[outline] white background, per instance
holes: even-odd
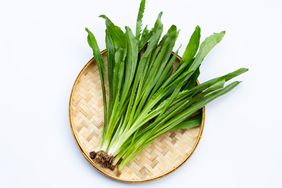
[[[69,126],[68,117],[68,102],[72,84],[83,65],[93,56],[87,44],[84,27],[87,26],[93,30],[102,50],[104,46],[104,21],[97,17],[101,14],[106,14],[118,25],[129,25],[134,28],[139,1],[121,0],[109,0],[105,1],[89,0],[74,1],[70,0],[0,0],[0,7],[0,136],[0,188],[69,187],[95,188],[120,187],[130,187],[134,186],[111,180],[98,173],[84,158],[76,145]],[[250,71],[237,79],[244,82],[229,94],[208,105],[206,124],[202,139],[192,158],[174,173],[158,181],[136,185],[136,187],[214,187],[218,188],[259,187],[282,187],[282,126],[281,119],[282,91],[281,87],[282,73],[282,0],[238,0],[234,1],[218,0],[175,0],[171,1],[155,0],[148,0],[144,21],[151,26],[159,11],[164,11],[163,21],[167,29],[174,22],[181,30],[177,45],[182,44],[181,54],[196,24],[202,26],[202,36],[205,37],[214,32],[223,30],[227,31],[225,38],[211,53],[206,59],[202,67],[200,82],[241,67],[249,67]]]

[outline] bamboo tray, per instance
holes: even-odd
[[[101,139],[101,135],[103,126],[103,106],[101,86],[97,64],[93,58],[83,68],[76,79],[72,89],[69,104],[69,111],[70,125],[75,139],[85,158],[89,161],[92,166],[105,175],[116,180],[127,182],[143,182],[158,179],[172,172],[182,165],[192,154],[199,143],[204,126],[205,116],[205,108],[202,109],[202,122],[200,127],[188,130],[182,130],[171,132],[161,136],[145,149],[132,161],[123,169],[120,175],[115,171],[103,168],[92,161],[88,153],[96,149],[97,148]],[[105,50],[101,52],[105,63],[107,62],[107,57]],[[176,63],[181,59],[179,56]]]

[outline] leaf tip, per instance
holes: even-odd
[[[249,69],[250,68],[248,68],[241,68],[245,70],[246,73]]]
[[[195,28],[196,31],[200,32],[201,30],[200,26],[198,24]]]
[[[163,14],[163,11],[161,11],[158,15],[159,20],[162,16]]]
[[[221,31],[219,34],[222,39],[225,35],[226,31]]]
[[[239,84],[243,81],[235,81],[233,82],[234,86],[240,85]]]
[[[240,71],[243,73],[247,72],[249,69],[244,67],[243,67],[239,69],[241,70]]]
[[[100,18],[107,19],[107,16],[103,14],[99,16]]]

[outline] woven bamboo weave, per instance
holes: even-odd
[[[98,69],[96,62],[92,58],[80,73],[73,87],[69,105],[70,124],[75,138],[83,154],[92,165],[101,172],[106,175],[117,180],[129,182],[141,182],[156,179],[168,174],[176,169],[188,159],[195,149],[200,139],[204,124],[204,108],[203,111],[203,120],[200,127],[188,130],[182,130],[171,132],[161,136],[145,149],[132,161],[123,169],[120,175],[117,175],[117,172],[102,168],[91,160],[89,156],[89,153],[97,148],[101,140],[101,136],[103,127],[103,106],[101,86]],[[102,52],[105,63],[106,63],[106,51]]]

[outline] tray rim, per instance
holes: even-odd
[[[99,172],[103,175],[109,178],[120,182],[127,183],[141,183],[159,180],[160,179],[168,175],[173,172],[179,168],[192,156],[198,145],[201,139],[205,125],[206,113],[205,107],[202,108],[202,121],[200,126],[200,130],[197,138],[196,143],[192,149],[191,153],[190,153],[184,161],[170,171],[159,176],[154,178],[143,180],[126,180],[120,179],[110,174],[108,174],[99,169],[93,161],[83,150],[80,143],[74,130],[73,123],[73,121],[71,113],[71,107],[73,95],[74,91],[77,86],[82,74],[88,67],[92,62],[96,63],[96,62],[93,56],[83,67],[76,78],[72,87],[71,92],[69,99],[68,109],[69,117],[69,122],[71,130],[71,132],[75,140],[76,145],[78,146],[81,152],[86,159],[91,165],[93,167]],[[105,48],[104,50],[101,51],[101,54],[104,55],[108,52]],[[177,60],[179,61],[183,58],[178,55],[177,56]],[[197,79],[197,84],[199,84],[199,82]],[[171,53],[174,54],[174,52]]]

